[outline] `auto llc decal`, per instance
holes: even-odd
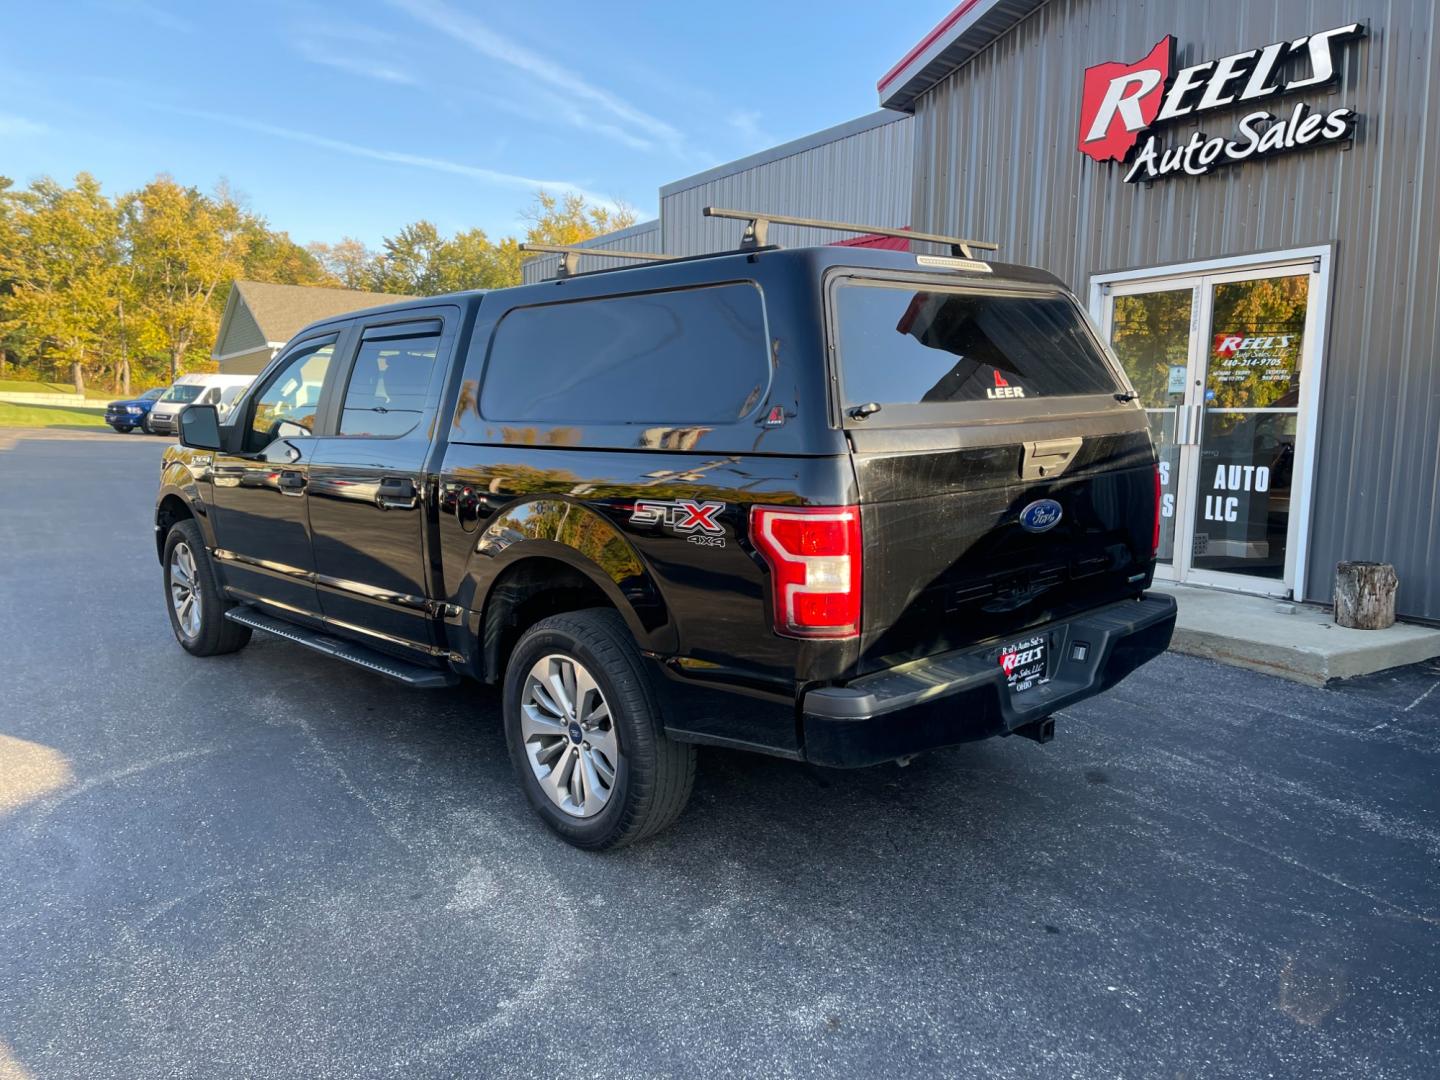
[[[1200,176],[1222,166],[1287,151],[1350,140],[1358,118],[1355,110],[1343,106],[1321,112],[1304,102],[1297,103],[1283,120],[1264,107],[1241,115],[1230,138],[1194,131],[1185,142],[1167,146],[1153,128],[1214,111],[1328,86],[1339,79],[1339,50],[1366,34],[1363,24],[1352,23],[1290,40],[1276,42],[1176,70],[1174,36],[1165,36],[1145,57],[1133,63],[1106,62],[1085,70],[1077,149],[1096,160],[1128,163],[1125,183],[1144,182],[1181,175]]]
[[[687,536],[689,542],[702,546],[725,547],[724,529],[715,518],[726,509],[726,503],[710,501],[681,500],[636,500],[630,518],[631,525],[651,525],[662,526]]]

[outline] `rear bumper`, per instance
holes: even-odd
[[[997,645],[939,655],[860,678],[846,685],[808,691],[803,700],[804,757],[815,764],[845,768],[870,765],[935,748],[1005,734],[1043,718],[1068,705],[1104,691],[1168,648],[1176,620],[1175,599],[1161,594],[1145,594],[1141,599],[1121,602],[1026,632],[1049,635],[1049,680],[1019,694],[1011,693],[996,657]]]

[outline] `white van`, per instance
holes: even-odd
[[[255,375],[192,374],[181,376],[156,402],[147,419],[147,431],[160,434],[178,433],[180,413],[190,404],[214,404],[222,421],[231,408],[253,381]]]

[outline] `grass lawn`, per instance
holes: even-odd
[[[73,385],[26,381],[22,380],[0,379],[0,391],[22,393],[75,393]]]
[[[0,428],[105,428],[103,409],[89,409],[64,406],[26,405],[0,402]]]

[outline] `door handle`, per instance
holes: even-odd
[[[379,483],[376,496],[376,505],[383,509],[414,509],[419,498],[415,482],[410,477],[383,477]]]
[[[303,494],[307,483],[306,478],[302,473],[291,471],[282,471],[278,479],[278,486],[284,495],[299,496]]]
[[[1175,405],[1172,435],[1175,446],[1199,443],[1204,405],[1185,405]]]

